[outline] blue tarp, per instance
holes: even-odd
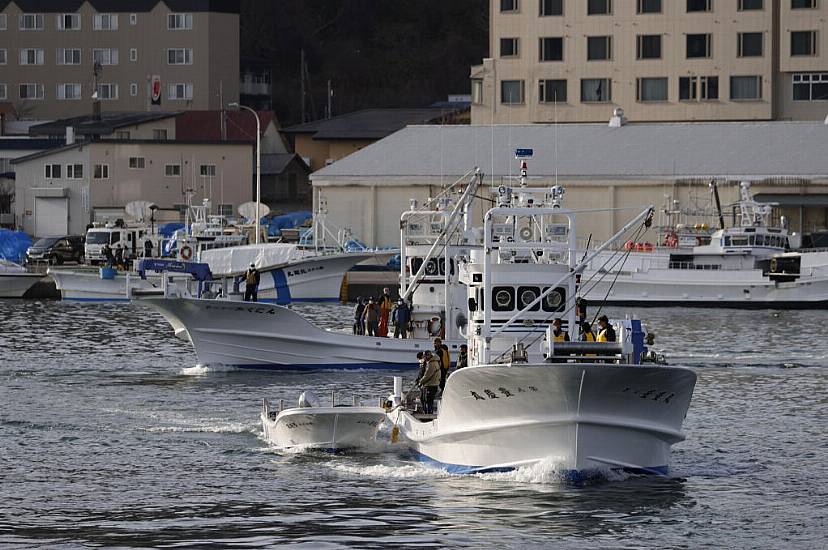
[[[262,218],[260,223],[268,228],[268,236],[279,236],[282,229],[289,229],[299,227],[312,218],[312,212],[308,211],[299,211],[287,213],[282,215]]]
[[[6,229],[0,229],[0,258],[19,263],[22,263],[25,259],[26,250],[32,245],[32,238],[24,232],[20,231],[14,231]]]

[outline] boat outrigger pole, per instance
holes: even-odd
[[[715,202],[719,220],[719,225],[721,230],[725,230],[725,225],[721,205],[717,184],[715,179],[710,182],[710,187],[714,195]]]

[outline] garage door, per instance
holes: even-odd
[[[68,234],[68,200],[64,197],[54,198],[36,197],[34,213],[35,217],[35,228],[34,232],[36,237],[41,237],[49,235],[64,235]]]

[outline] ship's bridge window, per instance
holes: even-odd
[[[500,286],[492,288],[493,305],[492,309],[495,311],[511,311],[514,309],[515,301],[515,288]]]
[[[725,236],[723,242],[724,244],[722,245],[726,246],[730,246],[731,244],[731,239],[729,236]]]
[[[738,236],[737,238],[735,235],[732,239],[732,245],[735,246],[745,246],[748,244],[748,240],[746,236]]]
[[[765,236],[761,234],[757,234],[759,235],[756,235],[756,244],[759,246],[764,246],[765,244]]]
[[[563,288],[556,288],[555,290],[546,295],[542,302],[542,307],[544,311],[550,312],[561,311],[565,308],[566,296],[566,290]],[[544,288],[545,293],[548,288]]]
[[[749,240],[749,244],[753,247],[756,243],[755,235],[750,235]]]

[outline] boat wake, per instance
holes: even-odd
[[[240,370],[235,367],[222,365],[198,365],[190,367],[185,367],[180,370],[179,374],[187,376],[202,376],[211,373],[215,373],[234,372]]]
[[[142,428],[139,430],[154,433],[216,433],[239,434],[259,434],[258,426],[255,424],[235,422],[221,422],[214,424],[180,425],[170,426],[157,426]]]
[[[489,481],[526,484],[564,484],[573,482],[584,483],[594,483],[609,481],[623,481],[629,478],[629,474],[608,467],[575,474],[570,470],[563,468],[563,461],[554,457],[549,457],[530,465],[522,466],[506,472],[492,472],[473,474],[477,478]]]

